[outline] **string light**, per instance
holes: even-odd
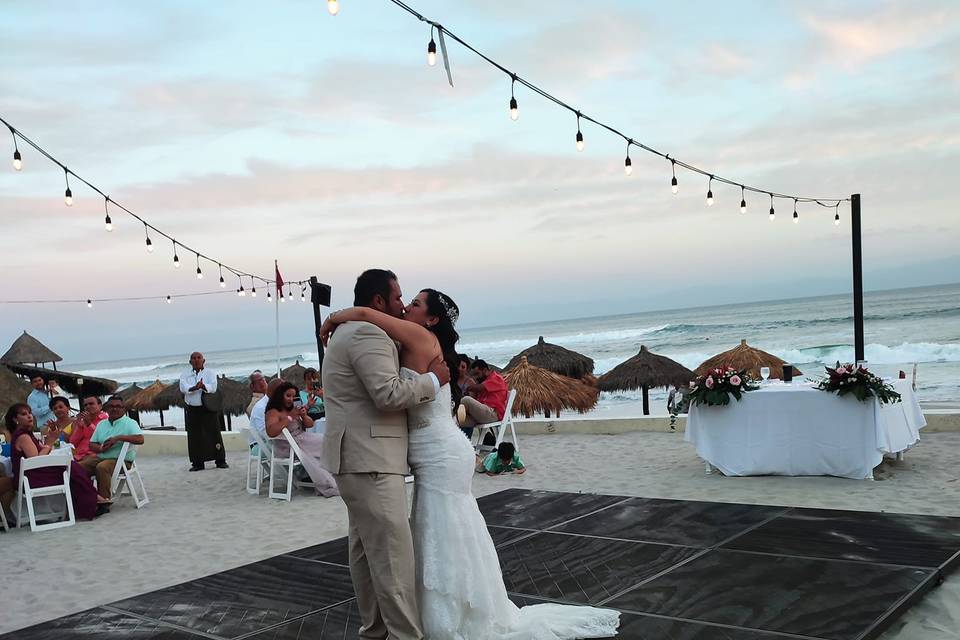
[[[519,114],[518,103],[515,97],[514,88],[516,80],[516,75],[513,73],[511,83],[511,98],[509,104],[509,112],[511,120],[516,121],[519,119]]]
[[[203,276],[199,262],[199,254],[197,254],[196,257],[196,261],[197,265],[196,274],[198,280],[202,279],[204,277]]]
[[[145,234],[145,241],[146,249],[148,253],[153,253],[154,249],[152,241],[149,235],[149,229],[146,224],[144,224]]]
[[[238,291],[238,296],[240,297],[244,297],[246,296],[246,292],[245,292],[241,279],[240,285]]]
[[[577,113],[576,111],[577,119],[576,147],[580,153],[584,150],[584,138],[582,133],[580,129],[580,119],[581,115],[579,111]]]
[[[747,205],[745,199],[744,188],[741,184],[741,194],[740,213],[745,214],[747,210]]]
[[[671,189],[673,194],[677,194],[679,189],[678,182],[675,169],[676,165],[676,161],[670,158],[672,172]]]
[[[86,303],[88,308],[92,308],[93,306],[93,304],[91,300],[89,299],[87,299]]]
[[[226,287],[225,280],[223,274],[223,269],[222,264],[218,263],[219,275],[219,283],[221,288],[225,288]]]
[[[711,175],[708,182],[708,190],[707,194],[706,199],[707,206],[712,206],[714,202],[712,187],[713,176]]]
[[[66,185],[65,194],[64,199],[66,206],[70,207],[73,203],[73,199],[72,192],[70,188],[69,179],[69,171],[65,166],[64,170]]]
[[[334,16],[338,14],[340,9],[338,0],[327,0],[327,5],[329,13]]]
[[[799,218],[797,208],[797,200],[795,197],[794,201],[793,222],[795,224],[799,223]]]
[[[835,206],[835,213],[834,222],[835,226],[839,226],[840,225],[840,221],[839,210],[840,202],[836,202],[838,203]]]
[[[301,290],[301,302],[306,302],[305,291],[306,290],[304,286]]]
[[[771,205],[769,211],[769,220],[773,221],[775,219],[774,198],[772,192],[770,195],[770,203]]]
[[[257,296],[254,279],[251,276],[251,297],[256,298]]]
[[[8,125],[8,127],[12,135],[15,148],[13,156],[13,166],[16,171],[21,171],[23,166],[20,152],[18,148],[16,134],[12,126]]]
[[[433,27],[431,27],[431,38],[428,44],[427,51],[427,61],[429,66],[435,66],[437,57],[437,49],[436,44],[433,37]]]
[[[272,299],[272,297],[271,292],[268,287],[268,289],[266,299],[269,303]]]
[[[632,175],[633,171],[632,162],[630,156],[630,147],[633,142],[632,139],[627,141],[626,151],[626,155],[624,163],[624,167],[625,173],[628,176]]]
[[[167,304],[172,304],[172,300],[173,301],[170,295],[168,295],[167,294],[166,299]]]
[[[174,267],[178,269],[180,268],[180,261],[177,252],[177,243],[174,241],[173,245],[174,253],[173,259]]]
[[[105,208],[105,228],[107,232],[112,232],[113,228],[112,221],[109,212],[108,205],[110,201],[109,195],[104,198]]]

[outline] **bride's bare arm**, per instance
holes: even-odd
[[[428,360],[433,357],[438,350],[438,346],[435,336],[427,329],[415,323],[397,318],[368,307],[354,307],[335,312],[328,317],[320,329],[321,339],[325,345],[330,335],[337,325],[347,322],[356,321],[368,322],[377,326],[381,329],[392,339],[400,343],[404,350],[411,354],[421,354]]]

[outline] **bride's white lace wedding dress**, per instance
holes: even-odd
[[[543,604],[519,608],[508,599],[502,578],[497,553],[471,489],[475,463],[474,449],[452,420],[450,388],[446,384],[434,402],[409,410],[409,463],[415,477],[412,527],[417,566],[418,592],[424,633],[428,640],[557,640],[612,637],[616,635],[619,622],[619,611],[582,606]],[[403,367],[401,375],[414,376],[415,372]]]

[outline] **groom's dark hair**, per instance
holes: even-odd
[[[389,270],[379,269],[368,269],[361,274],[358,278],[354,290],[354,306],[370,306],[373,300],[376,295],[381,295],[385,301],[389,301],[391,290],[391,281],[396,281],[397,277],[395,273]]]

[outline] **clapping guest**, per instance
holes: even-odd
[[[74,448],[74,457],[92,475],[96,464],[91,460],[85,460],[90,457],[96,458],[89,445],[91,438],[100,422],[108,418],[107,412],[103,411],[100,397],[93,395],[82,396],[82,404],[83,410],[74,418],[69,437],[69,442]]]
[[[27,401],[35,420],[35,424],[36,428],[40,429],[45,427],[49,421],[53,419],[53,415],[49,407],[50,397],[46,387],[46,380],[41,376],[38,375],[31,378],[31,385],[33,389],[27,397]]]
[[[73,418],[70,414],[70,407],[67,398],[60,396],[56,396],[50,400],[49,407],[55,418],[46,424],[46,429],[52,429],[58,431],[58,437],[62,440],[66,440],[72,432]]]
[[[118,395],[110,397],[106,405],[107,419],[100,421],[89,443],[90,450],[96,455],[85,458],[84,465],[88,472],[96,473],[98,493],[104,500],[110,500],[112,489],[111,484],[113,475],[123,444],[143,445],[144,437],[138,423],[127,415],[123,398]],[[129,447],[125,457],[125,463],[131,463],[136,458],[136,449]]]
[[[316,493],[325,497],[337,496],[339,492],[334,478],[320,463],[324,439],[322,435],[305,431],[315,423],[308,414],[305,406],[300,405],[298,389],[292,383],[284,382],[272,393],[266,408],[266,430],[269,437],[274,438],[279,437],[285,427],[302,451],[305,457],[301,461],[304,468],[312,479]],[[281,456],[286,444],[275,440],[274,449]]]
[[[213,370],[205,368],[205,358],[201,352],[193,352],[190,356],[191,368],[180,375],[179,388],[184,395],[185,411],[185,428],[187,432],[188,456],[191,463],[190,472],[204,470],[206,460],[214,460],[217,468],[228,468],[222,438],[219,414],[204,405],[204,396],[217,393],[217,376]]]
[[[13,444],[11,454],[14,479],[19,477],[22,460],[40,455],[50,455],[56,438],[47,433],[44,443],[40,443],[33,434],[35,423],[29,404],[18,403],[11,406],[5,414],[4,422],[8,430],[12,432]],[[75,515],[79,519],[92,519],[106,512],[105,500],[100,499],[90,479],[79,464],[71,459],[70,480],[71,498]],[[62,471],[54,466],[28,470],[26,474],[32,487],[37,488],[53,486],[61,483],[63,478]]]

